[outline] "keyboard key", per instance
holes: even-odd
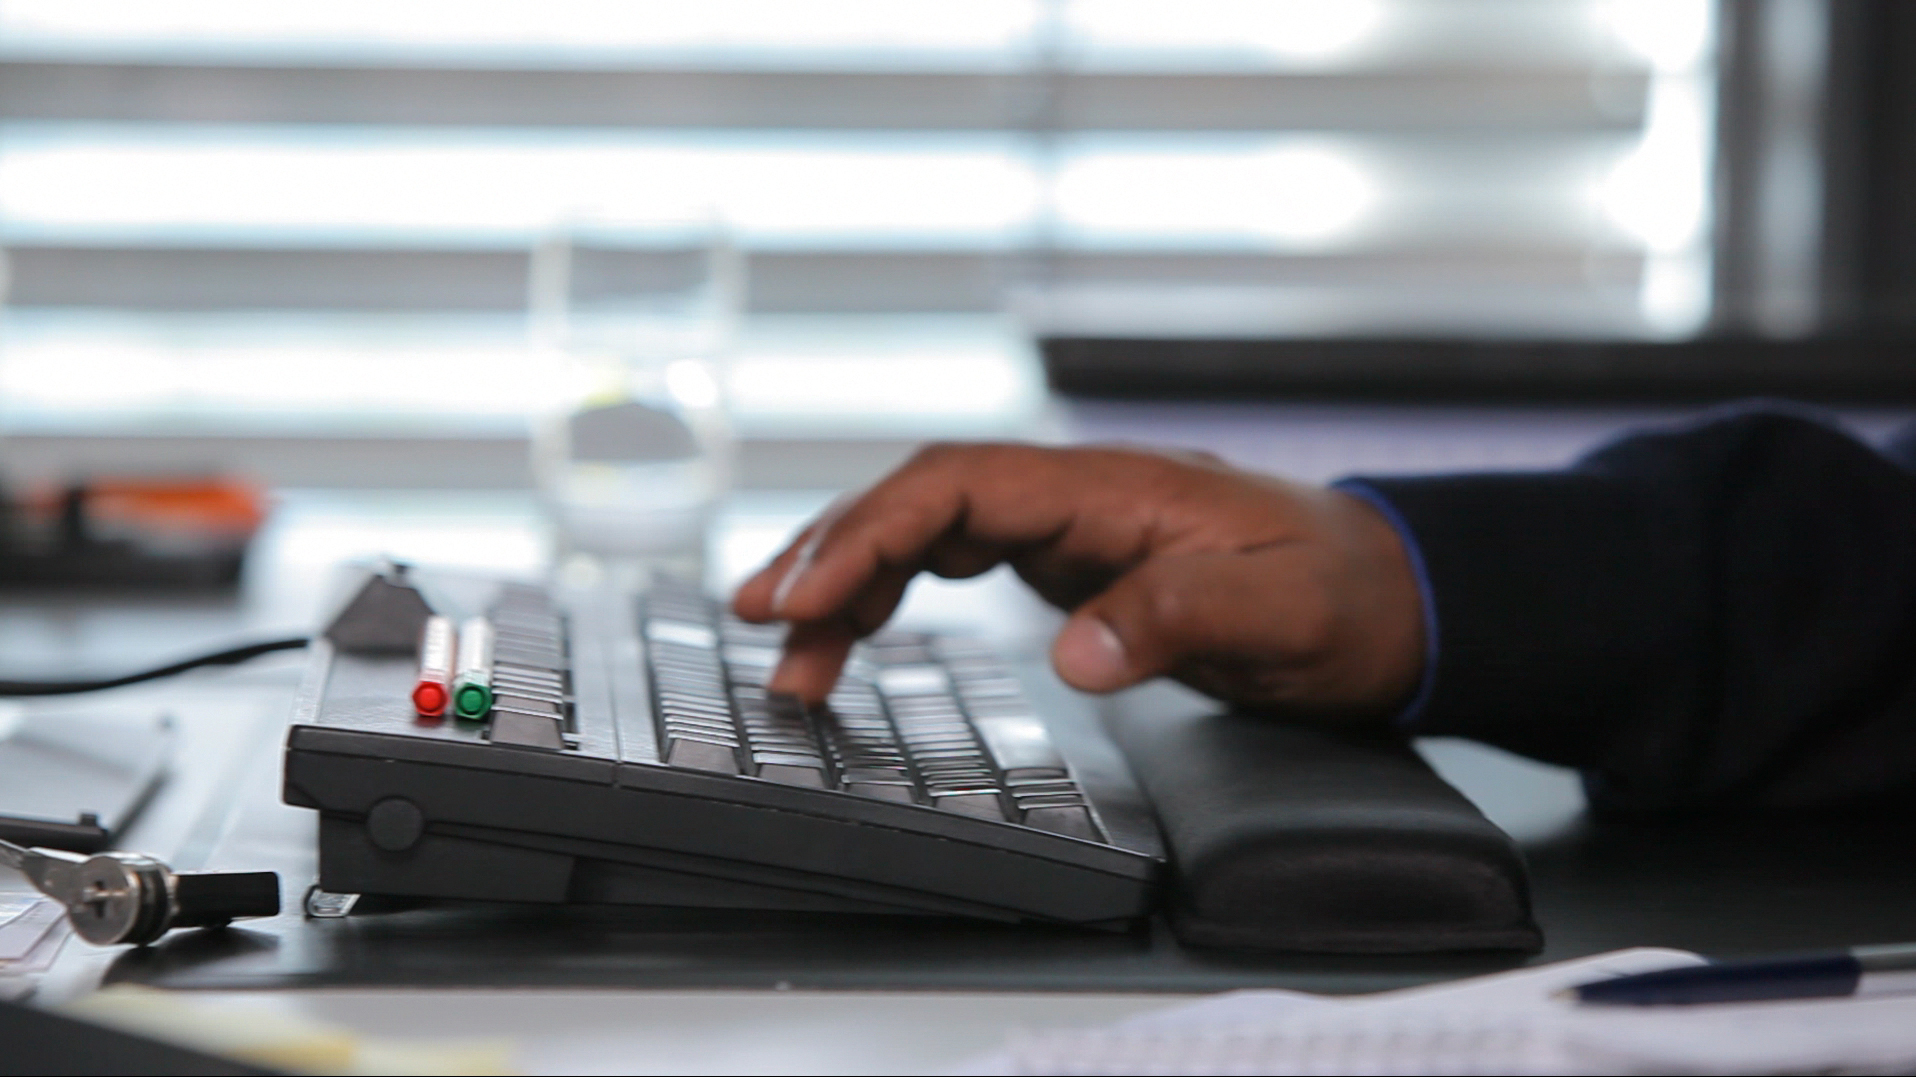
[[[907,744],[913,759],[925,765],[958,762],[987,768],[987,760],[975,743],[946,741],[929,744],[917,742]]]
[[[507,663],[494,662],[494,680],[539,687],[553,692],[563,692],[565,687],[565,678],[556,671],[545,671]]]
[[[941,759],[937,760],[913,760],[915,767],[927,782],[939,781],[972,780],[996,785],[996,780],[990,769],[981,763],[964,760]]]
[[[724,700],[673,689],[660,688],[658,692],[658,709],[662,712],[689,714],[719,719],[729,723],[734,720],[732,709],[725,705]]]
[[[1082,795],[1076,783],[1066,778],[1035,778],[1021,777],[1007,779],[1005,785],[1016,796],[1021,797],[1051,794],[1063,794]]]
[[[748,726],[745,731],[747,743],[756,751],[800,753],[809,756],[816,753],[816,745],[809,737],[797,736],[776,731],[765,731],[752,729]]]
[[[681,708],[660,708],[659,719],[667,726],[721,731],[730,736],[738,737],[739,731],[733,719],[729,715],[705,713]]]
[[[646,626],[647,637],[654,642],[672,644],[709,651],[718,645],[718,635],[713,629],[706,625],[683,620],[673,620],[662,618],[653,618]]]
[[[777,663],[780,652],[776,647],[729,643],[723,648],[722,655],[725,663],[737,670],[755,671],[755,675],[761,676]]]
[[[790,785],[822,788],[826,785],[823,761],[815,756],[794,753],[752,752],[758,778]]]
[[[495,678],[493,685],[495,695],[508,695],[527,700],[531,700],[562,711],[566,709],[566,698],[563,694]]]
[[[525,712],[502,706],[495,701],[487,732],[490,741],[494,744],[559,751],[565,747],[562,723],[557,715]]]
[[[687,707],[668,703],[658,708],[661,719],[666,721],[711,726],[724,729],[736,735],[739,731],[736,719],[722,710],[710,710],[702,708]]]
[[[739,774],[739,769],[735,746],[681,732],[668,732],[661,742],[661,757],[668,765],[725,774]]]
[[[557,636],[535,635],[508,631],[496,632],[495,645],[502,648],[516,651],[546,653],[557,655],[562,653],[563,649]]]
[[[721,679],[721,670],[717,663],[706,656],[683,656],[663,654],[655,658],[653,668],[659,676],[674,676],[695,678],[717,684]]]
[[[1087,807],[1080,805],[1054,805],[1032,807],[1024,811],[1022,820],[1027,826],[1071,837],[1094,841],[1104,840],[1099,833]]]
[[[908,727],[901,729],[901,741],[915,750],[933,751],[941,748],[962,747],[974,751],[978,751],[976,738],[968,727],[945,726],[931,729],[917,729]]]
[[[538,714],[545,714],[557,718],[562,716],[562,707],[556,702],[503,691],[496,691],[494,697],[494,709],[509,709]]]
[[[558,651],[538,651],[522,647],[500,646],[495,645],[494,651],[495,661],[502,660],[515,664],[536,668],[558,669],[565,663],[563,657]]]
[[[1036,717],[1028,715],[979,717],[974,724],[990,755],[1007,780],[1019,777],[1063,777],[1065,773],[1064,761],[1051,741],[1048,730]]]
[[[1006,819],[1003,804],[997,790],[993,788],[944,790],[931,790],[931,803],[937,808],[973,817],[1001,821]]]
[[[843,787],[846,792],[864,796],[904,803],[916,803],[915,787],[909,782],[846,781]]]
[[[983,717],[1030,717],[1033,713],[1030,707],[1020,697],[985,697],[974,699],[967,697],[966,704],[969,713],[974,720]]]
[[[991,676],[987,677],[959,677],[958,682],[958,691],[968,702],[975,698],[979,700],[1005,698],[1022,698],[1022,691],[1016,680],[1006,677]]]
[[[941,696],[950,691],[950,680],[943,669],[935,665],[919,664],[913,665],[889,666],[879,669],[876,679],[881,690],[888,696]]]

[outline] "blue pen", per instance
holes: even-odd
[[[1648,1006],[1916,993],[1916,943],[1854,947],[1843,951],[1799,954],[1719,962],[1623,976],[1575,987],[1570,992],[1581,1003]]]

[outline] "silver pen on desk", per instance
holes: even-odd
[[[1578,986],[1570,991],[1579,1003],[1648,1006],[1855,996],[1860,997],[1916,993],[1916,943],[1851,947],[1845,950],[1782,955],[1711,963],[1629,975]]]

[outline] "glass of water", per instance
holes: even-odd
[[[708,526],[730,479],[732,447],[725,397],[724,359],[735,331],[743,285],[740,256],[717,221],[698,218],[653,220],[599,217],[574,219],[554,228],[532,252],[529,294],[531,340],[546,370],[550,397],[538,411],[532,441],[534,476],[556,537],[557,569],[579,583],[605,572],[636,576],[659,569],[702,579]]]

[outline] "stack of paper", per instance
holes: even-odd
[[[61,907],[35,893],[0,891],[0,999],[17,998],[31,988],[33,975],[44,971],[49,967],[69,932]]]
[[[1699,962],[1702,958],[1677,950],[1637,949],[1461,982],[1353,998],[1332,998],[1287,991],[1242,991],[1134,1018],[1108,1028],[1027,1035],[963,1071],[985,1074],[1741,1074],[1824,1072],[1911,1072],[1916,1066],[1916,996],[1683,1007],[1582,1007],[1558,995],[1565,988],[1611,976]]]

